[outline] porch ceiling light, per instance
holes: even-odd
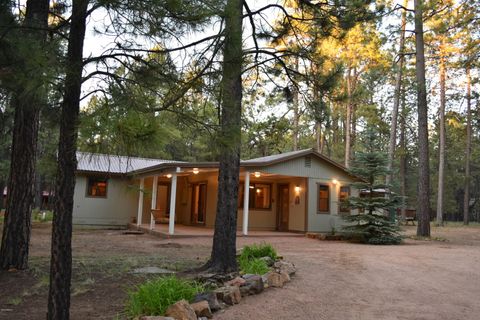
[[[337,179],[333,179],[332,182],[335,186],[336,185],[338,184],[338,180]]]
[[[172,174],[167,174],[166,176],[167,178],[171,178],[172,176]]]
[[[261,176],[261,173],[259,172],[255,172],[254,175],[257,179],[258,178]]]
[[[199,169],[197,168],[193,168],[193,172],[194,174],[198,174],[199,173]]]

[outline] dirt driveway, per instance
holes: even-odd
[[[450,241],[429,241],[407,240],[404,246],[370,246],[339,242],[320,241],[304,238],[238,238],[239,246],[263,240],[272,243],[283,256],[297,265],[298,271],[294,279],[284,289],[271,289],[260,295],[243,299],[240,304],[216,315],[215,319],[377,319],[480,319],[480,228],[445,228],[440,231],[434,231],[433,235]],[[121,231],[104,230],[98,231],[82,230],[75,232],[74,241],[75,269],[78,276],[74,280],[74,295],[72,299],[72,319],[111,319],[121,313],[128,288],[144,280],[128,273],[134,266],[147,265],[182,268],[201,264],[209,255],[211,240],[207,238],[167,240],[162,240],[146,235],[137,236],[123,235]],[[49,243],[49,229],[34,229],[32,251],[34,272],[12,274],[0,272],[0,309],[11,309],[6,312],[0,312],[0,319],[43,319],[45,315],[45,275],[42,270],[48,255]],[[24,291],[36,286],[41,288],[37,291],[23,296]],[[407,233],[413,234],[414,229],[410,227]]]
[[[349,319],[430,319],[434,320],[473,319],[480,319],[480,229],[447,228],[443,231],[433,233],[438,237],[451,238],[449,242],[437,241],[422,241],[406,240],[407,244],[399,246],[370,246],[337,242],[318,241],[302,238],[289,241],[276,240],[275,245],[284,256],[298,266],[298,273],[292,282],[282,289],[272,289],[261,295],[244,299],[241,304],[246,307],[233,307],[215,319]],[[408,233],[414,233],[413,228],[409,228]]]

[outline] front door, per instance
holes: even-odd
[[[205,224],[206,210],[206,189],[207,183],[195,183],[192,187],[192,201],[191,220],[193,224]]]
[[[289,213],[289,184],[282,184],[278,186],[278,195],[277,200],[278,198],[277,207],[277,231],[288,231]]]

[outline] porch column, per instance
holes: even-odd
[[[246,236],[248,235],[248,228],[249,208],[249,200],[250,180],[250,173],[251,172],[247,171],[245,172],[244,193],[243,214],[243,235]]]
[[[158,180],[158,176],[154,176],[153,179],[152,191],[152,195],[151,210],[157,209],[156,208],[157,196]],[[153,212],[151,212],[150,230],[153,230],[155,226],[155,220],[153,214]]]
[[[176,173],[172,173],[171,188],[170,204],[169,221],[169,234],[172,235],[174,234],[175,220],[176,199],[177,185],[177,173],[181,171],[179,167],[176,168]]]
[[[143,210],[144,192],[144,178],[141,178],[140,180],[139,193],[138,208],[137,217],[137,226],[141,226],[142,222]]]

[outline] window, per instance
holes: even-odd
[[[255,209],[266,210],[271,209],[271,184],[253,183],[250,184],[249,197],[249,209]],[[239,200],[238,207],[243,209],[244,193],[244,184],[240,184],[239,189]]]
[[[96,178],[90,177],[89,179],[88,177],[87,192],[87,196],[92,197],[101,197],[106,198],[107,194],[107,189],[108,183],[107,179]]]
[[[347,200],[350,195],[350,187],[348,186],[342,186],[340,187],[339,200],[339,212],[342,213],[350,213],[350,209],[349,208],[344,202],[346,200]]]
[[[320,185],[319,183],[318,188],[318,213],[329,213],[329,202],[330,198],[329,187],[328,185]]]

